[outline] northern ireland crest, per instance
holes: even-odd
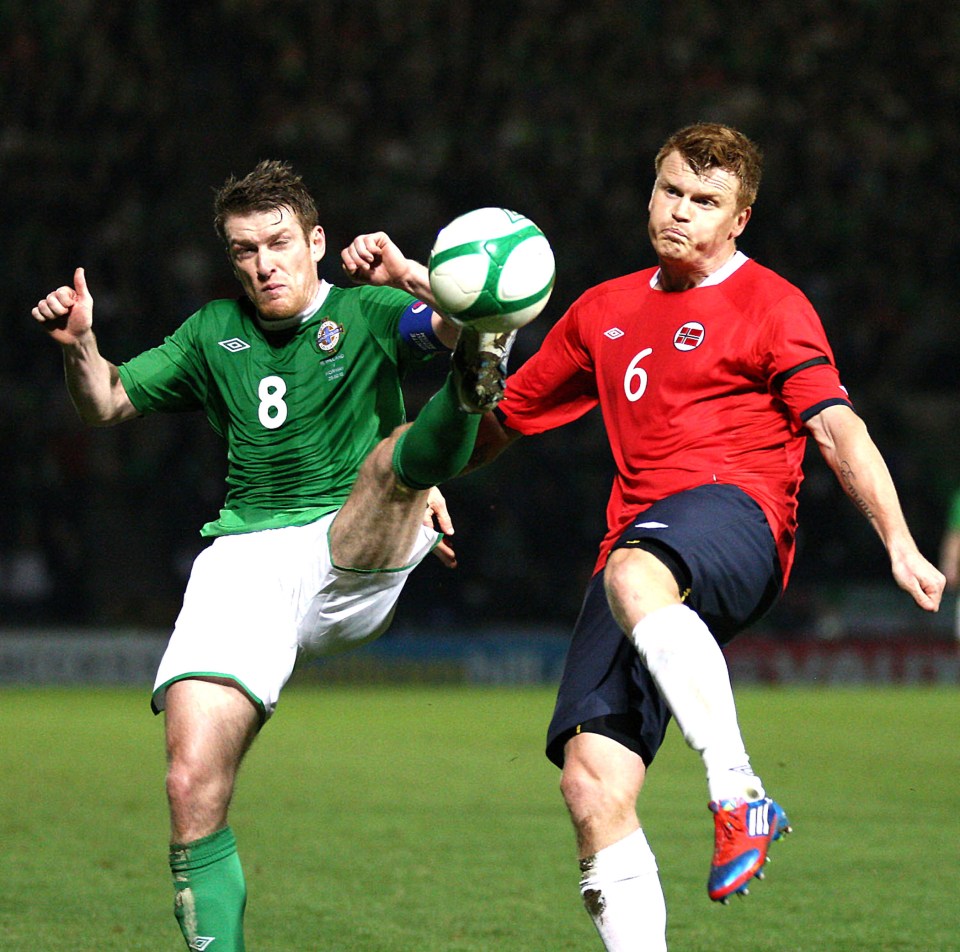
[[[343,335],[343,326],[331,320],[327,319],[322,321],[317,331],[316,340],[316,344],[318,349],[323,356],[328,356],[336,353],[340,346]]]

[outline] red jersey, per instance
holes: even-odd
[[[599,404],[617,470],[607,508],[607,528],[595,570],[601,569],[614,542],[638,512],[673,493],[710,483],[733,484],[749,494],[763,509],[776,540],[785,585],[794,557],[797,501],[805,443],[804,422],[829,405],[849,404],[818,314],[801,290],[738,252],[724,268],[693,289],[670,293],[655,288],[655,267],[605,282],[584,293],[550,331],[539,351],[507,379],[506,395],[499,406],[508,427],[532,435],[568,423]]]

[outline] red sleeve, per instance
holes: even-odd
[[[846,390],[842,385],[834,357],[819,317],[811,304],[801,292],[784,297],[775,305],[768,317],[766,342],[770,390],[785,403],[793,426],[800,430],[806,421],[826,407],[835,404],[852,405]]]
[[[498,406],[508,426],[526,435],[531,435],[564,425],[578,418],[598,404],[598,396],[592,357],[583,334],[586,315],[577,301],[549,332],[539,350],[520,367],[518,371],[507,378],[505,396]]]

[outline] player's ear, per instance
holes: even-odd
[[[744,230],[752,214],[752,206],[740,210],[735,217],[731,233],[731,238],[736,238],[740,236]]]
[[[314,227],[308,239],[311,250],[311,255],[314,261],[318,262],[324,257],[326,246],[325,235],[322,227],[318,225]]]
[[[236,261],[235,257],[232,253],[229,244],[228,244],[223,248],[229,264],[231,273],[236,277],[238,281],[241,280],[241,273]]]

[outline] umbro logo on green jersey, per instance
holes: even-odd
[[[223,340],[218,342],[220,346],[230,352],[239,352],[250,348],[250,344],[238,338],[230,338],[232,339]]]
[[[211,944],[215,941],[215,937],[197,936],[192,941],[189,948],[193,950],[198,950],[198,952],[208,949]]]

